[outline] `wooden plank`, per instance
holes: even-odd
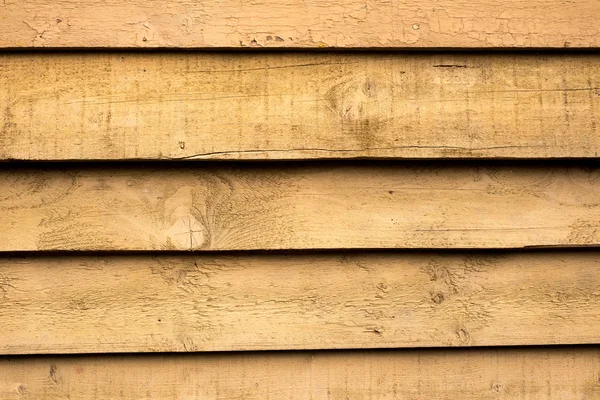
[[[588,400],[600,397],[600,351],[595,348],[544,348],[413,351],[295,352],[224,354],[149,355],[58,357],[36,357],[0,358],[0,396],[6,400],[34,399],[38,400],[69,399],[97,400],[114,398],[125,399],[268,399],[330,399],[334,400],[385,399],[477,400],[484,399]]]
[[[9,54],[0,57],[0,160],[235,159],[394,158],[537,158],[600,157],[600,54],[547,55],[507,54],[376,54],[225,54],[172,53],[52,54]]]
[[[233,167],[212,165],[200,169],[183,165],[163,166],[87,166],[11,168],[0,172],[0,251],[73,250],[243,250],[376,248],[517,248],[531,246],[596,246],[600,244],[600,169],[531,164],[519,165],[424,165],[411,163],[336,164],[319,165],[303,164],[256,164]]]
[[[0,47],[180,47],[195,48],[202,47],[233,48],[248,47],[309,48],[332,47],[342,48],[485,47],[597,47],[600,43],[598,32],[600,7],[596,0],[581,0],[574,2],[557,2],[553,0],[524,0],[517,5],[510,0],[480,0],[476,2],[458,2],[450,0],[363,1],[309,1],[297,0],[257,2],[243,2],[231,0],[211,0],[196,2],[182,0],[152,1],[130,0],[126,1],[112,0],[100,2],[89,0],[24,0],[18,1],[4,0],[0,7]]]
[[[0,262],[0,310],[2,317],[0,328],[0,354],[220,351],[246,350],[327,349],[568,344],[591,344],[600,342],[600,255],[596,252],[473,254],[363,254],[207,256],[140,256],[3,258]]]

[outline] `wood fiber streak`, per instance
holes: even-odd
[[[155,0],[109,0],[100,2],[92,0],[1,0],[0,5],[0,46],[9,48],[22,47],[117,47],[258,48],[262,47],[293,48],[319,48],[324,47],[355,48],[465,47],[469,48],[492,47],[508,48],[515,47],[596,47],[600,44],[599,25],[600,4],[595,0],[584,0],[560,2],[553,0],[526,0],[518,2],[505,0],[458,1],[454,0],[360,1],[305,1],[299,0],[248,2],[229,0],[210,0],[199,2],[180,0],[159,1]]]
[[[42,54],[0,55],[0,103],[0,160],[252,159],[385,158],[598,158],[600,153],[600,54],[545,55],[505,54],[374,54],[212,54],[183,53]]]
[[[600,353],[597,348],[572,348],[475,350],[315,352],[307,353],[282,352],[272,353],[109,356],[0,358],[0,395],[4,400],[112,399],[231,399],[325,399],[338,400],[387,399],[474,400],[487,399],[510,400],[553,400],[557,399],[588,400],[600,397]]]
[[[13,168],[0,171],[0,251],[75,250],[251,250],[289,249],[396,248],[515,248],[531,246],[596,246],[600,244],[600,168],[526,165],[473,165],[394,163],[361,165],[339,163],[322,165],[256,164],[233,167],[214,165],[196,168],[179,165],[172,168],[129,166],[72,166],[61,168]]]
[[[537,252],[500,254],[396,254],[193,256],[79,256],[4,258],[0,261],[0,353],[7,354],[218,351],[308,349],[577,344],[591,344],[600,342],[600,256],[594,252]]]

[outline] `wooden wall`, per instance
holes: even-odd
[[[550,0],[457,2],[453,1],[287,1],[282,2],[186,1],[4,0],[0,10],[0,399],[535,399],[600,400],[600,38],[600,2],[592,0],[562,3]]]

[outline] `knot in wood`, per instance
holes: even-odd
[[[387,117],[386,105],[390,104],[391,98],[391,88],[385,84],[386,80],[379,79],[375,76],[369,76],[363,74],[353,77],[347,78],[333,85],[327,92],[326,97],[330,107],[341,119],[343,124],[347,124],[365,128],[368,127],[372,128],[379,126],[381,121]]]
[[[202,248],[205,244],[207,236],[207,232],[205,228],[197,219],[192,216],[188,216],[178,219],[175,223],[169,230],[170,236],[173,242],[181,249],[185,249],[192,250]]]

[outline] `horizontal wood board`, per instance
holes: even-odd
[[[597,47],[600,43],[598,34],[600,6],[596,0],[581,0],[570,2],[559,2],[552,0],[526,0],[518,2],[503,0],[482,0],[471,2],[447,0],[369,1],[306,1],[296,0],[256,2],[242,2],[230,0],[213,0],[198,2],[179,0],[158,1],[122,0],[95,1],[91,0],[4,0],[0,5],[0,47],[10,48],[31,47],[111,47],[128,48],[169,47],[198,48],[255,48],[266,47],[289,48],[389,48],[456,47],[477,48],[552,47]]]
[[[81,251],[174,250],[238,250],[380,248],[515,248],[534,246],[597,246],[600,242],[600,169],[547,164],[488,164],[354,163],[207,165],[202,167],[150,165],[81,165],[5,168],[0,173],[0,251],[75,250]]]
[[[195,399],[200,398],[223,399],[324,399],[339,400],[386,399],[477,400],[484,399],[513,400],[553,400],[557,399],[588,400],[600,397],[600,351],[596,348],[581,348],[521,349],[509,348],[496,350],[376,351],[332,352],[286,352],[270,353],[100,356],[0,358],[0,396],[6,400],[41,400],[76,399],[97,400],[110,398],[129,399]]]
[[[0,55],[0,160],[112,160],[215,159],[220,160],[352,158],[597,158],[600,152],[600,56],[595,54],[370,54],[327,54],[125,53],[53,54],[51,53]]]
[[[563,252],[436,254],[320,254],[217,256],[73,256],[0,258],[0,354],[229,351],[252,350],[319,349],[575,344],[595,344],[600,340],[600,257],[597,252]]]

